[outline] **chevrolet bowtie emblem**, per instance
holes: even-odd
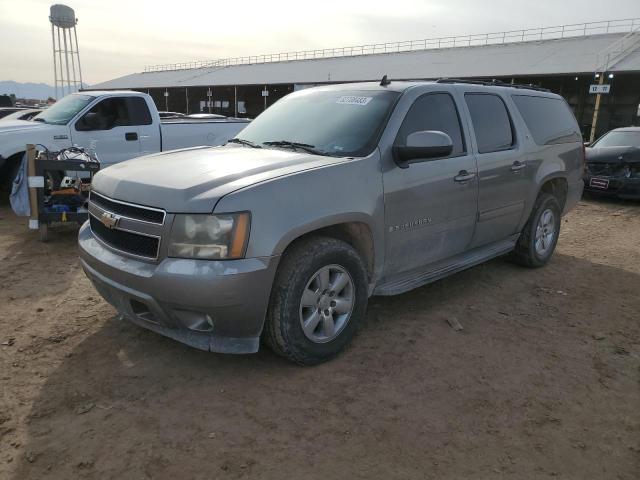
[[[106,227],[110,229],[112,229],[116,228],[119,222],[121,217],[118,216],[114,214],[106,212],[104,212],[101,216],[100,220],[102,224]]]

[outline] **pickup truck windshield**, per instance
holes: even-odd
[[[594,147],[608,147],[629,146],[640,147],[640,131],[613,131],[608,133],[592,145]]]
[[[53,105],[36,116],[31,120],[57,125],[65,125],[79,112],[93,100],[94,96],[76,94],[72,94],[65,97],[58,101]]]
[[[259,145],[281,147],[289,145],[295,148],[295,144],[306,145],[308,152],[312,146],[314,152],[332,156],[367,156],[375,147],[399,93],[390,91],[355,90],[351,91],[317,91],[309,90],[296,93],[281,99],[259,116],[240,133],[237,138]]]

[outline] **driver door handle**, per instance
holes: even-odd
[[[477,174],[473,173],[470,173],[466,170],[462,170],[454,177],[454,181],[460,183],[465,183],[475,178]]]
[[[516,172],[517,172],[521,170],[526,167],[526,163],[518,160],[514,161],[511,167],[511,171]]]

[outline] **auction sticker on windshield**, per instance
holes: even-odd
[[[337,99],[336,103],[340,104],[359,105],[366,105],[371,101],[372,97],[352,96],[342,96]]]

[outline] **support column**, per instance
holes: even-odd
[[[51,26],[52,42],[53,50],[54,72],[54,76],[55,90],[56,100],[59,100],[61,98],[59,94],[58,83],[58,76],[56,54],[56,45],[55,41],[54,26],[52,22]]]
[[[601,99],[601,95],[599,92],[596,96],[593,115],[590,135],[589,142],[593,142],[595,139],[597,123],[599,112]],[[605,72],[603,70],[600,74],[598,85],[604,85]]]

